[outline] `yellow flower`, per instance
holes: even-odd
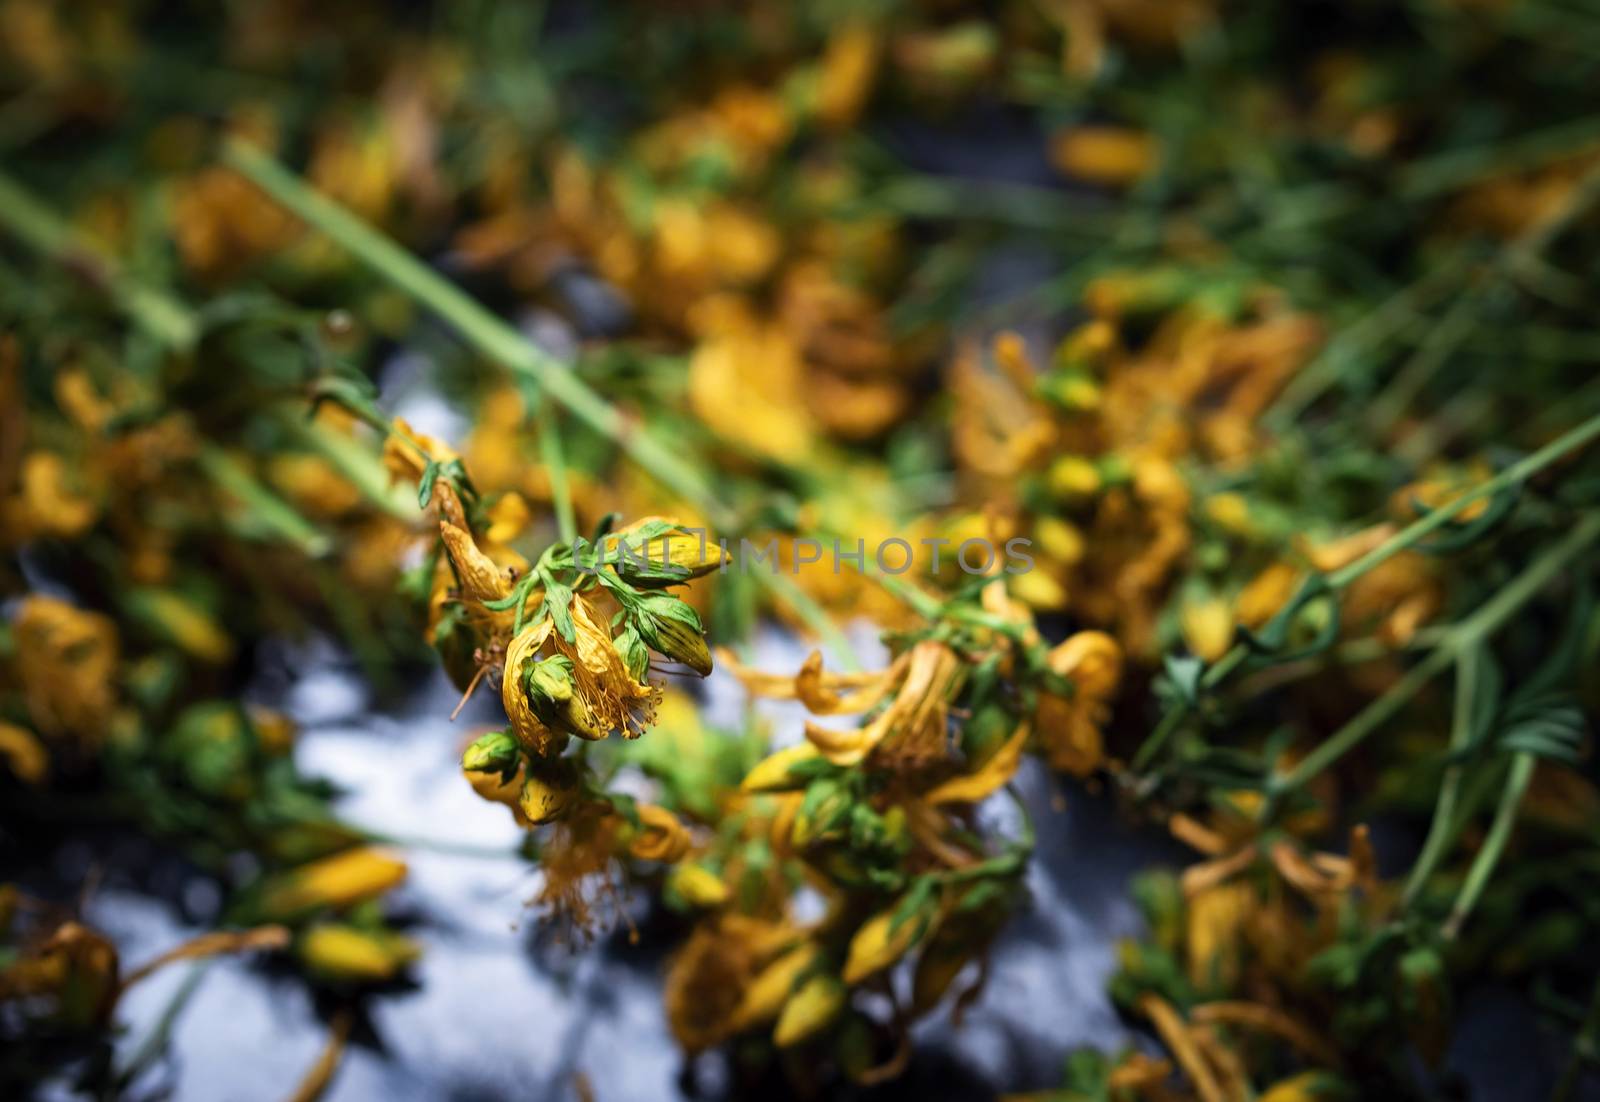
[[[567,760],[538,763],[526,770],[517,805],[530,824],[538,825],[554,821],[567,815],[579,802],[581,794],[577,772]]]
[[[775,1019],[783,1009],[801,976],[809,970],[818,957],[820,950],[812,943],[806,942],[790,950],[771,962],[754,977],[744,989],[740,1003],[732,1018],[736,1029],[746,1029]]]
[[[919,943],[929,932],[936,916],[931,906],[925,906],[895,921],[901,907],[897,904],[875,915],[860,926],[851,940],[843,973],[844,983],[854,986],[870,976],[894,964]]]
[[[283,452],[270,455],[266,463],[267,479],[304,512],[317,517],[338,518],[361,505],[363,500],[361,491],[341,474],[333,464],[322,456],[306,453]]]
[[[675,865],[666,882],[667,890],[675,894],[693,906],[703,908],[715,908],[726,904],[732,895],[728,886],[719,876],[704,865],[696,862],[681,862]]]
[[[696,926],[686,943],[673,956],[665,979],[664,998],[669,1026],[682,1047],[692,1054],[719,1043],[740,1030],[775,1017],[791,989],[796,972],[780,983],[771,984],[770,1011],[752,1002],[765,973],[761,971],[773,957],[794,942],[793,930],[774,922],[726,912],[714,912]]]
[[[702,341],[691,356],[689,372],[689,401],[696,416],[721,438],[783,463],[801,463],[813,449],[814,423],[806,408],[803,361],[792,340],[775,327],[741,326]]]
[[[974,771],[944,781],[923,795],[923,800],[932,807],[948,803],[978,803],[985,799],[1007,783],[1018,769],[1029,734],[1029,725],[1023,722],[1007,741]]]
[[[1068,698],[1049,692],[1041,692],[1036,706],[1035,725],[1052,767],[1084,777],[1099,767],[1103,759],[1103,741],[1099,730],[1110,712],[1107,702],[1120,680],[1122,654],[1117,642],[1104,632],[1088,631],[1075,634],[1051,650],[1046,662],[1052,671],[1072,683],[1076,691]]]
[[[16,641],[17,667],[34,724],[45,735],[71,735],[88,744],[102,740],[115,705],[115,677],[120,654],[115,626],[107,617],[82,610],[54,598],[31,595],[22,602],[13,626]]]
[[[1205,987],[1219,986],[1229,990],[1238,978],[1245,920],[1254,906],[1253,890],[1246,882],[1235,881],[1203,889],[1187,900],[1186,945],[1185,950],[1190,978],[1195,984]]]
[[[513,639],[507,649],[502,684],[502,701],[515,737],[525,750],[539,758],[558,755],[566,741],[566,733],[552,730],[541,717],[530,689],[527,675],[538,662],[537,654],[553,631],[553,622],[546,620],[525,629]]]
[[[865,726],[847,732],[825,728],[808,721],[805,726],[806,736],[828,760],[838,765],[856,765],[873,752],[894,757],[905,763],[936,761],[945,758],[948,710],[965,677],[965,662],[944,643],[927,639],[914,645],[903,664],[898,661],[891,671],[904,671],[893,700],[881,714]]]
[[[340,910],[382,894],[400,883],[408,873],[405,863],[376,849],[363,847],[345,851],[271,877],[262,888],[259,904],[260,912],[271,919],[288,919],[321,908]]]
[[[587,739],[600,739],[617,730],[630,739],[641,734],[659,696],[659,689],[634,679],[601,614],[583,595],[575,595],[570,606],[574,635],[572,643],[553,628],[553,619],[545,619],[519,633],[507,649],[501,696],[516,738],[532,755],[549,756],[559,752],[565,735],[574,734]],[[552,655],[540,660],[540,652],[548,647]]]
[[[440,521],[441,536],[459,582],[462,596],[467,600],[478,603],[501,600],[511,595],[511,583],[504,571],[480,550],[468,532],[448,521]],[[509,611],[499,614],[501,618],[511,615]]]
[[[1048,469],[1046,477],[1051,492],[1060,500],[1071,503],[1084,501],[1099,492],[1103,481],[1098,467],[1091,461],[1081,456],[1063,455],[1054,461]]]
[[[459,454],[447,444],[432,436],[415,432],[404,419],[395,418],[392,430],[383,443],[382,463],[394,481],[419,482],[429,461],[444,463],[459,458]]]
[[[420,947],[411,939],[383,930],[369,930],[343,924],[328,923],[314,926],[302,935],[296,947],[297,954],[311,973],[324,979],[346,983],[380,983],[394,978],[409,964],[420,956]]]
[[[0,759],[5,760],[14,775],[25,783],[36,786],[43,782],[49,771],[49,757],[43,746],[31,732],[14,724],[0,721]]]
[[[790,791],[804,786],[809,778],[803,771],[797,775],[792,771],[797,767],[816,760],[822,755],[816,747],[808,741],[773,752],[751,769],[741,783],[742,790],[753,793]]]
[[[1235,613],[1239,622],[1245,626],[1254,629],[1262,627],[1286,604],[1293,594],[1300,573],[1286,562],[1278,562],[1269,566],[1243,587],[1235,599]]]
[[[688,851],[691,841],[688,831],[673,813],[656,805],[640,804],[637,809],[642,824],[630,843],[629,852],[633,857],[643,860],[671,863],[679,861]]]
[[[69,485],[68,465],[61,457],[51,452],[37,450],[28,453],[23,459],[20,474],[21,499],[25,512],[25,523],[29,529],[40,534],[70,539],[80,535],[92,527],[99,515],[99,505]]]
[[[780,1014],[773,1035],[774,1042],[781,1048],[793,1047],[814,1037],[829,1027],[844,1009],[848,990],[836,977],[825,974],[816,974],[804,982],[786,1001]]]
[[[833,31],[824,54],[817,93],[816,113],[826,126],[841,128],[853,123],[870,93],[878,63],[879,39],[875,30],[864,22],[852,21]]]
[[[1057,168],[1068,175],[1107,186],[1119,187],[1130,185],[1149,172],[1155,162],[1158,149],[1153,138],[1146,133],[1125,128],[1104,126],[1083,126],[1056,135],[1051,146],[1052,159]]]
[[[1220,597],[1211,596],[1183,601],[1179,615],[1184,642],[1194,654],[1209,663],[1218,659],[1228,650],[1233,641],[1235,624],[1228,602]]]

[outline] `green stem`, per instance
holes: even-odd
[[[1328,574],[1327,583],[1335,589],[1341,589],[1393,556],[1410,548],[1457,517],[1475,502],[1491,496],[1517,483],[1524,481],[1568,454],[1581,448],[1600,436],[1600,415],[1595,415],[1491,478],[1416,521],[1379,546],[1343,568]]]
[[[1534,755],[1518,752],[1513,759],[1509,778],[1489,833],[1471,868],[1451,913],[1442,931],[1445,938],[1454,940],[1481,896],[1511,836],[1517,812],[1537,764]]]
[[[603,400],[565,364],[527,339],[523,334],[377,230],[334,201],[316,191],[268,155],[242,141],[230,140],[223,148],[222,159],[291,212],[350,252],[355,258],[448,323],[477,352],[518,375],[532,379],[540,389],[578,419],[614,443],[650,475],[702,512],[715,529],[733,530],[738,518],[720,501],[698,471],[669,446]],[[755,573],[758,582],[791,607],[849,666],[860,663],[844,634],[821,607],[782,574]]]
[[[312,227],[336,242],[369,268],[442,318],[475,350],[517,374],[532,378],[541,390],[590,427],[616,444],[657,480],[703,510],[717,527],[732,527],[732,515],[718,503],[701,475],[674,451],[597,395],[563,363],[396,243],[333,200],[316,191],[269,156],[243,141],[231,140],[223,147],[223,160]]]
[[[370,503],[392,517],[413,524],[421,517],[414,493],[408,493],[391,483],[389,476],[370,448],[349,436],[330,431],[315,422],[307,422],[304,417],[286,409],[283,421],[297,439],[326,460],[357,488]]]
[[[1590,169],[1566,195],[1560,207],[1549,216],[1539,219],[1498,256],[1483,282],[1460,296],[1373,404],[1369,412],[1369,427],[1380,436],[1387,434],[1473,330],[1473,315],[1496,286],[1527,271],[1572,224],[1600,198],[1600,165]]]
[[[137,326],[165,346],[181,353],[191,351],[199,339],[200,327],[196,317],[180,301],[125,275],[119,264],[96,243],[38,201],[14,181],[0,173],[0,224],[30,248],[86,275],[88,279],[101,286]]]
[[[1416,521],[1352,563],[1325,576],[1328,586],[1337,592],[1397,554],[1412,547],[1465,511],[1470,505],[1526,479],[1570,453],[1580,449],[1600,435],[1600,415],[1595,415],[1505,470]],[[1133,757],[1130,768],[1136,773],[1146,768],[1189,715],[1192,706],[1184,700],[1167,712]],[[1203,689],[1216,688],[1246,660],[1250,649],[1242,643],[1235,646],[1207,670],[1200,681]],[[1418,670],[1428,667],[1433,674],[1445,667],[1432,668],[1426,660]],[[1382,697],[1368,709],[1386,707]],[[1358,742],[1371,731],[1363,729],[1353,742]],[[1404,679],[1391,693],[1409,683]],[[1380,711],[1379,723],[1388,716]],[[1359,723],[1366,712],[1351,723]]]
[[[192,965],[181,984],[163,1009],[153,1028],[118,1075],[117,1082],[124,1087],[131,1087],[165,1051],[170,1043],[172,1033],[180,1016],[191,1000],[214,960],[199,960]]]
[[[556,515],[561,541],[571,546],[577,538],[578,534],[568,473],[564,457],[564,451],[554,410],[536,383],[530,379],[525,379],[525,396],[531,408],[539,438],[538,444],[541,461],[545,466],[550,482],[552,504]]]
[[[1402,909],[1408,909],[1447,851],[1451,840],[1463,770],[1459,763],[1453,762],[1446,767],[1427,837],[1409,877],[1401,901]],[[1476,717],[1473,710],[1483,653],[1479,647],[1463,651],[1457,664],[1453,717],[1449,748],[1454,753],[1464,749],[1470,737]]]
[[[1433,297],[1448,277],[1453,278],[1456,273],[1455,263],[1441,262],[1418,280],[1396,292],[1332,338],[1315,359],[1293,377],[1263,416],[1263,422],[1271,431],[1282,432],[1319,398],[1337,383],[1348,362],[1399,333],[1421,307]]]
[[[1449,667],[1455,658],[1454,650],[1446,643],[1437,648],[1384,693],[1302,759],[1287,773],[1274,777],[1268,786],[1272,795],[1278,797],[1302,786],[1353,749],[1395,715],[1435,677]]]
[[[1456,150],[1415,161],[1406,168],[1397,182],[1397,195],[1405,199],[1421,199],[1472,183],[1490,174],[1518,171],[1582,153],[1600,144],[1600,117],[1592,115],[1510,140]]]
[[[215,485],[247,505],[251,523],[293,545],[308,557],[317,558],[326,553],[330,546],[328,538],[291,506],[267,488],[216,444],[208,443],[202,445],[197,458],[198,465]]]
[[[1461,654],[1487,640],[1573,560],[1585,552],[1600,536],[1600,514],[1589,514],[1562,541],[1547,551],[1517,578],[1449,632],[1440,645],[1390,689],[1302,759],[1292,770],[1275,778],[1270,786],[1274,797],[1299,788],[1365,740],[1443,670],[1449,667]]]

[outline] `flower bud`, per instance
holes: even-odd
[[[756,764],[745,777],[741,785],[742,791],[754,793],[790,791],[802,787],[810,778],[810,773],[797,767],[819,759],[821,755],[815,745],[807,741],[776,751]]]
[[[892,965],[913,948],[927,932],[931,925],[932,911],[921,907],[903,915],[898,904],[868,919],[857,931],[851,941],[843,974],[846,984],[855,985],[871,975]]]
[[[306,864],[270,878],[262,890],[258,907],[263,916],[272,919],[288,919],[321,908],[341,909],[382,894],[403,880],[407,871],[405,863],[376,849],[362,847],[350,850]]]
[[[667,878],[666,885],[668,892],[675,894],[691,906],[709,909],[722,906],[730,897],[730,890],[722,879],[703,864],[690,862],[677,864]]]
[[[704,576],[723,567],[728,560],[727,552],[703,530],[686,530],[674,522],[660,518],[646,518],[607,538],[605,548],[613,557],[613,567],[619,575],[634,585],[643,588],[675,584]]]
[[[368,930],[344,924],[321,924],[305,932],[296,946],[297,955],[312,974],[325,980],[341,983],[379,983],[392,979],[420,955],[420,947],[411,939],[383,930]]]
[[[674,597],[659,594],[646,597],[635,607],[634,625],[647,645],[669,659],[684,664],[702,676],[710,675],[713,660],[704,637],[698,615],[690,605]]]
[[[516,771],[521,761],[518,743],[509,733],[502,731],[486,733],[471,743],[462,755],[462,769],[470,773],[497,773],[502,780],[509,779]]]
[[[1074,501],[1091,497],[1099,491],[1102,485],[1102,479],[1099,471],[1093,462],[1080,456],[1062,455],[1052,463],[1047,473],[1047,479],[1050,490],[1057,498],[1068,501]]]
[[[530,705],[537,716],[553,729],[593,741],[605,738],[608,731],[597,722],[577,689],[571,660],[561,654],[524,664],[523,677]]]
[[[797,981],[811,966],[818,956],[817,946],[808,942],[791,949],[770,963],[755,976],[745,988],[738,1008],[733,1015],[735,1029],[743,1029],[772,1020],[778,1016],[794,990]]]
[[[539,825],[561,818],[575,806],[580,796],[580,788],[576,771],[569,761],[559,759],[555,761],[535,763],[528,769],[519,798],[519,808],[532,824]]]
[[[831,780],[812,782],[808,788],[803,802],[795,817],[790,843],[799,850],[837,830],[848,821],[852,800],[844,786]]]
[[[818,974],[805,981],[785,1002],[773,1034],[774,1042],[781,1048],[795,1046],[818,1035],[829,1027],[844,1009],[848,990],[835,976]]]

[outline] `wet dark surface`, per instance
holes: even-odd
[[[329,1100],[575,1098],[574,1076],[584,1075],[600,1100],[723,1096],[731,1071],[712,1055],[687,1068],[666,1027],[659,990],[671,933],[653,927],[642,899],[635,911],[644,926],[640,945],[618,935],[584,951],[552,945],[523,903],[537,888],[537,873],[512,853],[521,835],[503,808],[483,803],[462,783],[456,768],[461,740],[493,713],[448,718],[458,694],[437,674],[403,702],[376,707],[354,669],[331,648],[317,646],[276,655],[258,689],[303,724],[300,763],[346,790],[338,807],[350,821],[389,836],[418,841],[406,851],[412,874],[395,898],[426,950],[409,986],[369,999],[365,1027],[344,1061]],[[906,1078],[872,1097],[990,1098],[997,1087],[1040,1088],[1058,1083],[1064,1053],[1085,1043],[1117,1048],[1131,1037],[1104,995],[1117,937],[1137,929],[1125,889],[1127,875],[1166,852],[1164,844],[1117,829],[1106,806],[1079,793],[1064,801],[1051,778],[1029,769],[1020,784],[1040,835],[1039,856],[1029,879],[1033,900],[1002,940],[985,992],[956,1031],[941,1018],[918,1027],[916,1053]],[[256,962],[220,960],[207,964],[172,1030],[170,1052],[139,1083],[146,1093],[183,1100],[279,1098],[287,1095],[324,1044],[327,1022],[303,985]],[[138,962],[205,928],[220,902],[213,882],[148,842],[66,839],[28,878],[80,884],[93,865],[104,871],[84,913],[118,943],[127,962]],[[119,1057],[136,1052],[191,974],[179,965],[130,991],[120,1008]],[[744,694],[730,678],[716,677],[706,688],[711,718],[731,726],[740,722]],[[757,649],[757,660],[775,667],[798,660],[792,643],[770,634]],[[776,705],[775,727],[798,729]]]
[[[643,935],[635,945],[619,933],[586,950],[555,945],[523,903],[537,890],[538,872],[512,853],[521,835],[504,809],[479,801],[456,772],[460,745],[476,727],[497,721],[492,705],[449,721],[458,694],[435,672],[401,701],[375,702],[351,662],[329,646],[270,648],[253,694],[289,711],[301,724],[300,763],[342,787],[341,813],[364,828],[415,843],[404,847],[412,874],[393,900],[426,951],[410,982],[365,1000],[364,1018],[327,1097],[332,1102],[576,1098],[580,1075],[600,1100],[787,1096],[780,1083],[738,1084],[724,1058],[712,1054],[686,1065],[667,1029],[659,983],[676,932],[640,898],[632,909]],[[1084,1044],[1112,1050],[1146,1042],[1115,1013],[1106,993],[1118,939],[1138,931],[1126,883],[1140,868],[1183,856],[1170,843],[1120,822],[1107,800],[1065,787],[1030,761],[1017,780],[1039,840],[1028,883],[1032,900],[997,942],[988,983],[957,1029],[942,1015],[917,1026],[913,1058],[904,1078],[859,1097],[975,1099],[1059,1085],[1065,1054]],[[173,966],[133,989],[118,1008],[117,1066],[133,1060],[186,984],[196,985],[172,1026],[168,1048],[140,1079],[133,1097],[201,1102],[287,1098],[326,1042],[328,1012],[292,974],[256,961],[220,959],[199,967]],[[68,899],[90,884],[85,916],[115,940],[128,964],[136,964],[213,924],[222,900],[214,882],[169,852],[137,836],[69,831],[33,846],[24,869],[6,871],[56,899]],[[1520,995],[1490,986],[1464,996],[1462,1024],[1436,1088],[1442,1098],[1515,1099],[1547,1098],[1569,1041],[1541,1028]],[[705,686],[710,721],[733,728],[743,721],[744,692],[720,673]],[[757,664],[776,669],[801,657],[793,640],[766,632],[753,651]],[[795,704],[761,706],[780,738],[800,729]],[[43,1098],[81,1097],[58,1085]],[[1578,1097],[1600,1097],[1592,1078]],[[1016,815],[998,800],[995,815]]]

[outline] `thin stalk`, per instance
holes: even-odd
[[[127,275],[113,257],[5,175],[0,172],[0,225],[33,250],[83,274],[85,278],[103,289],[140,329],[145,331],[163,345],[183,354],[193,349],[201,333],[197,319],[180,301]]]
[[[216,444],[203,444],[196,460],[201,469],[216,486],[248,505],[250,518],[276,536],[293,545],[309,557],[316,558],[326,553],[330,546],[329,539],[297,511],[265,486]]]
[[[324,458],[358,489],[370,503],[392,517],[410,523],[416,522],[420,515],[415,496],[391,484],[388,474],[370,449],[351,437],[328,431],[322,426],[286,411],[284,422],[299,441]]]
[[[1426,840],[1409,876],[1401,901],[1402,910],[1409,907],[1447,851],[1452,838],[1455,815],[1464,767],[1453,761],[1446,768]],[[1475,718],[1473,709],[1482,662],[1482,649],[1472,648],[1462,653],[1456,667],[1455,698],[1449,747],[1453,753],[1464,749],[1470,737]]]
[[[1461,654],[1487,640],[1573,560],[1583,554],[1600,536],[1600,513],[1587,515],[1566,538],[1546,552],[1517,578],[1449,632],[1444,641],[1403,678],[1338,731],[1316,747],[1291,770],[1273,780],[1271,787],[1276,797],[1300,787],[1359,745]]]
[[[717,501],[700,473],[666,445],[596,394],[563,363],[375,228],[307,184],[268,155],[243,141],[231,140],[223,147],[222,159],[307,224],[336,242],[369,268],[442,318],[475,350],[517,374],[533,379],[541,390],[590,427],[616,444],[657,480],[703,510],[717,527],[732,527],[732,514]]]
[[[1595,415],[1505,470],[1416,521],[1352,563],[1325,576],[1328,586],[1337,593],[1393,556],[1412,547],[1462,513],[1470,505],[1529,477],[1600,437],[1600,415]],[[1135,773],[1144,769],[1188,717],[1191,705],[1182,700],[1165,714],[1134,756],[1130,767]],[[1249,648],[1240,642],[1207,670],[1200,681],[1203,688],[1214,689],[1249,657]],[[1376,708],[1383,704],[1382,698],[1369,707]]]
[[[1272,779],[1269,791],[1277,797],[1302,786],[1357,746],[1395,715],[1438,675],[1450,666],[1456,657],[1454,651],[1447,642],[1437,648],[1379,697],[1297,763],[1293,769]]]
[[[197,991],[201,982],[214,960],[199,960],[192,965],[179,986],[162,1011],[150,1033],[141,1043],[127,1064],[116,1077],[123,1088],[132,1087],[140,1076],[160,1057],[170,1043],[171,1036],[179,1018]]]
[[[525,393],[533,415],[539,438],[538,444],[541,461],[545,467],[550,480],[551,498],[562,542],[572,545],[578,536],[569,478],[564,456],[564,451],[554,410],[542,391],[532,379],[525,379]]]
[[[1341,589],[1393,556],[1414,546],[1433,532],[1445,526],[1474,502],[1493,495],[1514,484],[1525,480],[1572,452],[1576,451],[1600,436],[1600,415],[1595,415],[1501,472],[1413,523],[1379,546],[1343,568],[1328,575],[1327,581],[1334,589]]]
[[[717,498],[709,483],[673,449],[605,401],[563,363],[375,228],[313,188],[261,150],[235,139],[224,144],[222,160],[256,184],[271,198],[351,253],[355,258],[445,321],[477,352],[518,375],[532,379],[547,396],[616,445],[651,476],[701,511],[716,529],[736,528],[737,516]],[[756,572],[757,581],[785,603],[849,665],[859,667],[859,660],[844,634],[820,606],[784,575]]]
[[[1532,754],[1521,752],[1514,756],[1508,781],[1489,833],[1472,866],[1451,913],[1442,930],[1444,938],[1454,939],[1481,896],[1511,836],[1518,810],[1534,771],[1536,760]]]
[[[1559,208],[1527,229],[1497,257],[1482,283],[1460,296],[1374,402],[1369,413],[1369,424],[1376,433],[1384,435],[1395,425],[1438,372],[1473,331],[1473,315],[1496,287],[1536,269],[1544,252],[1600,198],[1600,165],[1590,169],[1567,193]]]
[[[552,500],[562,541],[570,545],[576,541],[578,535],[570,486],[561,442],[553,412],[547,403],[541,402],[536,413],[540,441],[539,445],[541,460],[549,473]]]
[[[1271,431],[1280,432],[1289,426],[1338,381],[1343,367],[1348,360],[1396,336],[1434,296],[1445,282],[1456,275],[1454,263],[1441,262],[1419,279],[1396,292],[1333,337],[1322,351],[1287,384],[1264,415],[1263,422]]]
[[[1578,155],[1600,145],[1600,117],[1592,115],[1510,140],[1456,150],[1415,161],[1402,172],[1397,182],[1397,196],[1408,200],[1430,197],[1474,182],[1486,176],[1525,170],[1556,160]]]
[[[1367,413],[1367,420],[1376,436],[1383,437],[1401,419],[1434,376],[1473,332],[1475,315],[1488,288],[1476,287],[1461,294],[1437,323],[1429,328],[1422,342],[1373,401]]]

